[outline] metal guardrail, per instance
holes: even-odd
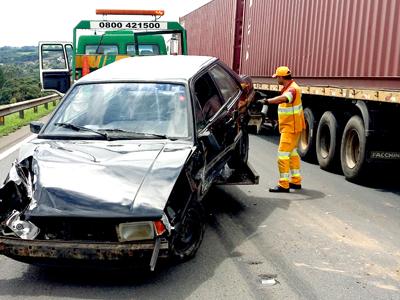
[[[4,125],[4,117],[10,114],[14,113],[19,112],[19,116],[22,120],[24,117],[24,110],[32,108],[34,109],[34,112],[37,112],[37,107],[44,104],[46,109],[48,108],[48,104],[49,102],[53,102],[54,106],[57,100],[59,100],[60,96],[56,94],[52,94],[54,95],[51,95],[35,99],[20,102],[6,105],[0,107],[0,125]]]

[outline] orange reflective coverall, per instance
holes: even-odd
[[[292,80],[289,84],[282,89],[281,94],[286,96],[289,102],[279,104],[278,109],[279,130],[281,134],[278,152],[278,164],[280,176],[279,181],[279,186],[286,189],[289,188],[289,182],[295,184],[300,185],[302,180],[300,172],[300,158],[297,152],[297,147],[301,132],[305,127],[304,113],[303,111],[301,99],[301,90],[297,84]]]

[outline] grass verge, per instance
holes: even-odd
[[[55,107],[52,102],[50,102],[47,109],[42,105],[38,106],[38,111],[36,114],[32,108],[24,111],[24,119],[19,119],[19,113],[15,113],[8,115],[4,117],[4,125],[0,125],[0,137],[7,135],[28,124],[32,121],[37,120],[45,116],[51,112],[55,109]]]

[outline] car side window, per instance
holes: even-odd
[[[194,85],[194,91],[197,98],[200,104],[202,111],[204,117],[206,121],[212,118],[215,114],[221,107],[223,102],[221,100],[217,89],[213,81],[208,73],[206,73],[197,79]]]
[[[204,128],[206,123],[205,120],[203,113],[202,108],[197,98],[198,97],[195,97],[193,102],[194,114],[196,125],[197,130],[200,130]]]
[[[234,79],[231,74],[224,70],[221,66],[217,65],[212,68],[210,72],[217,85],[220,90],[225,102],[237,96],[237,94],[241,91],[240,86]]]

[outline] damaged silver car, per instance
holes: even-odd
[[[216,58],[189,56],[156,56],[127,58],[104,67],[82,78],[66,94],[47,124],[31,122],[31,131],[38,134],[37,138],[22,147],[19,158],[12,166],[8,176],[0,190],[0,253],[17,260],[32,263],[106,262],[149,266],[153,271],[159,257],[173,257],[179,260],[185,260],[194,256],[203,238],[205,223],[201,201],[213,184],[258,184],[258,176],[247,163],[249,142],[245,126],[248,121],[247,108],[254,96],[251,80],[237,75]],[[56,76],[43,79],[57,81]]]

